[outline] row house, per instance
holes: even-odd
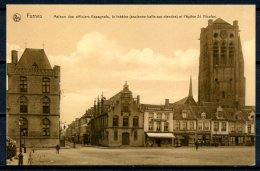
[[[173,145],[174,141],[173,128],[173,119],[172,121],[173,115],[173,110],[169,105],[169,101],[170,100],[166,99],[165,105],[156,105],[142,104],[142,108],[144,115],[144,145],[147,146],[159,146],[157,147],[164,146],[169,146]]]

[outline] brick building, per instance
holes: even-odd
[[[20,59],[18,60],[18,51],[12,51],[12,62],[7,64],[8,85],[7,96],[8,115],[7,118],[7,135],[18,142],[19,142],[19,129],[18,121],[20,117],[22,120],[21,130],[22,140],[22,144],[28,147],[50,147],[59,144],[59,129],[60,107],[60,66],[55,66],[52,68],[46,55],[44,49],[34,49],[26,48],[23,53]]]
[[[199,69],[199,86],[198,101],[200,105],[204,102],[218,102],[222,104],[222,106],[229,106],[233,107],[245,105],[245,87],[244,66],[244,62],[240,38],[239,31],[238,21],[233,21],[233,25],[230,24],[223,20],[219,18],[214,21],[212,20],[208,20],[208,26],[201,29],[200,40],[200,46]]]

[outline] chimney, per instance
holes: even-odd
[[[238,26],[238,21],[236,20],[233,21],[233,26]]]
[[[211,19],[208,20],[208,25],[213,25],[213,20]]]
[[[13,64],[17,64],[18,60],[18,51],[14,50],[13,50],[11,52],[11,61]]]
[[[137,104],[140,104],[140,97],[141,96],[137,95]]]
[[[165,99],[165,106],[169,106],[169,99]]]

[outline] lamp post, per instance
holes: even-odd
[[[24,149],[24,153],[26,153],[25,138],[26,134],[26,130],[23,130],[24,141],[23,145]]]
[[[21,143],[21,127],[23,119],[21,118],[20,117],[18,121],[19,125],[19,130],[20,142],[20,146],[19,150],[20,152],[18,156],[19,163],[17,164],[19,165],[23,165],[23,157]]]

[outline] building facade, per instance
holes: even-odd
[[[8,85],[7,96],[8,115],[7,120],[7,135],[18,142],[19,142],[19,136],[21,130],[22,144],[28,147],[45,147],[56,146],[59,142],[59,129],[60,107],[60,66],[55,66],[52,68],[46,55],[44,49],[32,49],[26,48],[19,60],[18,59],[18,51],[12,51],[12,62],[7,64]],[[17,125],[20,117],[21,126]]]
[[[221,103],[222,106],[233,106],[231,107],[244,106],[245,104],[245,87],[244,66],[244,62],[240,38],[239,31],[238,21],[234,21],[232,25],[223,20],[219,18],[214,21],[212,20],[208,20],[208,26],[201,29],[200,40],[200,46],[199,69],[199,87],[198,100],[199,104],[206,102],[216,102]]]
[[[154,105],[142,104],[142,108],[144,113],[144,141],[144,145],[150,147],[148,146],[156,147],[173,146],[174,144],[173,125],[173,110],[169,105],[169,101],[170,100],[166,99],[165,105]]]
[[[118,93],[106,101],[106,98],[101,95],[101,99],[98,98],[97,102],[95,102],[94,107],[94,117],[90,120],[90,124],[91,144],[95,145],[108,146],[143,146],[144,140],[143,135],[143,116],[141,112],[140,102],[139,95],[137,98],[133,98],[132,93],[129,88],[126,82],[122,90]]]

